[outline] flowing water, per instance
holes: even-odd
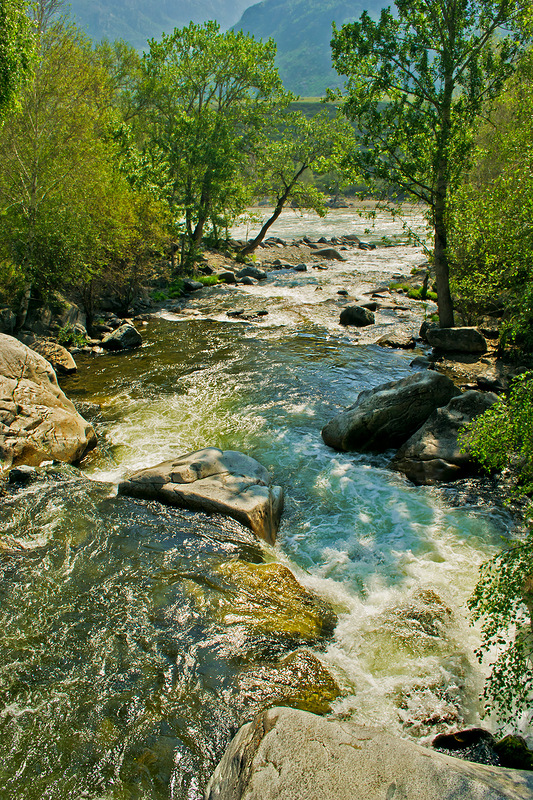
[[[478,635],[469,625],[465,605],[481,561],[494,552],[510,523],[503,512],[477,499],[472,483],[449,489],[416,488],[387,467],[390,457],[335,453],[322,443],[319,429],[363,389],[411,374],[412,352],[386,350],[339,328],[336,287],[348,285],[355,295],[396,269],[404,273],[424,255],[396,240],[396,246],[365,253],[357,251],[325,273],[281,271],[259,286],[210,288],[180,313],[166,312],[143,327],[144,347],[131,353],[79,358],[79,374],[63,382],[69,397],[101,403],[99,429],[102,445],[82,469],[49,466],[38,481],[6,494],[0,512],[3,548],[0,552],[0,799],[200,799],[207,779],[234,731],[260,708],[277,699],[276,664],[296,648],[309,647],[334,677],[342,691],[331,712],[422,740],[444,729],[478,722],[478,695],[483,677],[473,655]],[[286,505],[276,547],[263,546],[236,522],[116,496],[115,482],[128,470],[207,446],[241,450],[260,460],[286,492]],[[332,605],[339,619],[332,637],[311,640],[289,628],[283,597],[258,600],[243,577],[267,562],[288,566],[302,585]],[[345,210],[320,223],[329,234],[356,232],[361,223]],[[316,231],[308,219],[284,215],[276,234],[295,236]],[[230,321],[224,312],[235,305],[270,311],[261,323]],[[398,236],[399,228],[379,218],[373,238]],[[293,704],[305,707],[295,686]],[[390,321],[384,311],[379,323],[384,330]]]

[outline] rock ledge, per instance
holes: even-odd
[[[464,761],[435,752],[408,741],[393,737],[382,730],[359,726],[352,723],[328,720],[310,713],[286,708],[275,708],[265,711],[239,730],[216,769],[206,790],[205,800],[467,800],[533,800],[533,773],[488,766]]]
[[[164,503],[194,510],[228,515],[248,527],[260,538],[274,544],[283,506],[283,491],[281,487],[271,485],[271,478],[265,467],[251,457],[236,451],[222,451],[217,448],[207,448],[136,472],[118,485],[119,494],[158,500]]]

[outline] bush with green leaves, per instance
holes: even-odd
[[[513,382],[508,398],[500,397],[493,406],[467,426],[461,437],[462,445],[469,450],[473,457],[488,470],[495,470],[511,467],[515,476],[517,490],[522,494],[530,494],[533,490],[533,371],[528,371],[521,375]]]
[[[490,111],[489,118],[478,137],[476,153],[468,179],[454,193],[450,211],[451,286],[456,300],[456,307],[465,322],[470,325],[480,316],[489,313],[503,314],[502,334],[504,342],[518,345],[524,350],[533,350],[533,186],[531,166],[533,159],[533,53],[529,53],[501,99]]]
[[[469,602],[473,620],[481,620],[481,645],[476,654],[480,662],[496,650],[497,654],[484,689],[485,712],[495,711],[500,725],[516,725],[516,720],[525,715],[529,723],[533,718],[532,704],[533,694],[533,635],[531,617],[533,606],[533,515],[529,496],[533,490],[533,372],[526,372],[514,382],[508,398],[500,398],[491,408],[468,425],[461,438],[463,446],[488,470],[508,468],[514,484],[514,495],[526,500],[524,514],[529,531],[518,540],[509,542],[501,553],[482,565],[479,580]]]

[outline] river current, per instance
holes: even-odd
[[[387,468],[391,453],[377,456],[337,453],[324,446],[319,433],[323,425],[367,388],[412,374],[413,351],[387,350],[338,326],[336,290],[347,285],[355,295],[394,271],[406,273],[425,257],[403,240],[399,225],[382,216],[364,236],[390,246],[355,253],[326,272],[280,270],[256,286],[207,290],[182,313],[164,312],[143,327],[143,347],[130,353],[78,358],[78,375],[61,382],[70,398],[102,404],[97,424],[102,446],[81,468],[48,466],[41,480],[7,496],[0,511],[4,550],[0,550],[0,799],[197,800],[231,736],[259,707],[243,689],[251,668],[268,670],[292,649],[276,632],[277,607],[261,608],[242,584],[228,576],[225,564],[279,562],[290,569],[301,584],[331,604],[340,619],[331,638],[311,649],[338,682],[341,692],[330,713],[424,741],[441,730],[479,723],[478,695],[484,678],[473,654],[479,635],[469,624],[466,601],[475,583],[479,564],[496,551],[510,524],[504,512],[478,498],[469,483],[449,488],[415,487]],[[126,471],[207,446],[244,451],[263,463],[286,492],[286,505],[276,547],[264,546],[235,522],[116,496],[116,482]],[[361,233],[369,225],[344,209],[321,221],[286,213],[272,234],[285,236]],[[259,323],[230,320],[224,311],[241,304],[246,309],[265,308],[269,313]]]

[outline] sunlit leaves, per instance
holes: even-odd
[[[34,46],[34,28],[28,16],[28,3],[24,0],[0,0],[0,121],[12,103],[30,69],[31,59]]]

